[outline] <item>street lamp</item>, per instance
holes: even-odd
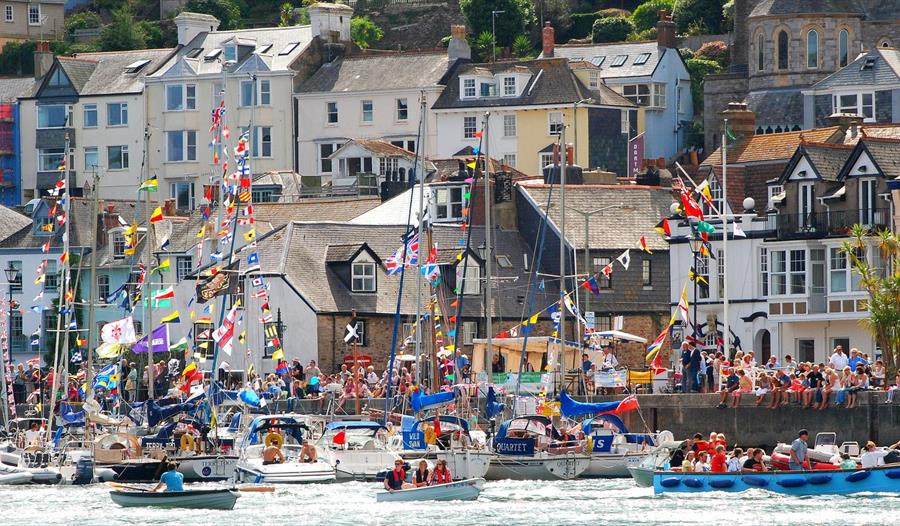
[[[502,14],[506,12],[503,10],[493,10],[492,13],[492,62],[496,62],[496,34],[495,19],[497,14]]]
[[[689,241],[693,258],[692,268],[693,276],[693,325],[692,332],[696,333],[696,336],[699,337],[697,330],[699,326],[697,317],[698,303],[699,281],[698,276],[700,252],[703,246],[703,240],[699,237],[699,233],[692,235]]]
[[[19,270],[14,267],[11,260],[4,271],[7,279],[7,283],[9,303],[7,334],[7,350],[11,362],[12,342],[12,324],[13,302],[12,298],[13,290],[13,285],[18,282],[19,276]],[[9,421],[8,387],[7,382],[7,354],[2,354],[2,374],[0,374],[0,385],[2,385],[3,415],[5,423]]]

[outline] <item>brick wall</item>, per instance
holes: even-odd
[[[318,342],[318,356],[319,366],[325,374],[338,370],[345,356],[353,354],[351,347],[344,342],[345,328],[351,317],[347,315],[331,315],[327,314],[317,316]],[[393,331],[393,316],[376,316],[372,317],[358,316],[358,320],[365,321],[366,345],[358,347],[358,353],[371,356],[377,369],[383,370],[389,356]],[[403,338],[401,333],[397,338]]]

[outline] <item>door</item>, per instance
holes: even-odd
[[[825,259],[825,249],[810,249],[811,279],[811,284],[809,290],[810,295],[808,309],[808,313],[822,313],[826,312],[826,291],[825,278],[826,274]]]
[[[876,189],[877,187],[875,179],[859,179],[859,222],[866,226],[873,226],[875,223],[875,212],[877,200]]]
[[[812,363],[815,362],[815,345],[813,339],[797,339],[797,357],[799,361]]]
[[[798,212],[799,216],[799,226],[801,230],[806,231],[815,226],[814,217],[813,215],[815,194],[814,189],[814,183],[801,183],[798,188],[799,192]]]

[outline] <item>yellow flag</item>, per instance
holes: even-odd
[[[534,314],[529,320],[530,324],[536,324],[538,321],[538,314]]]
[[[251,241],[256,238],[255,237],[255,229],[251,229],[245,233],[244,236],[245,240],[250,241]]]
[[[284,354],[283,349],[279,348],[272,354],[271,359],[274,361],[280,360],[284,358]]]
[[[171,266],[171,262],[169,258],[165,259],[165,261],[164,259],[156,269],[158,271],[163,272],[167,272],[169,271]]]
[[[206,225],[204,224],[199,231],[196,237],[199,238],[203,238],[205,235]]]

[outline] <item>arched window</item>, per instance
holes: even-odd
[[[764,35],[760,32],[757,37],[757,71],[764,71]]]
[[[789,64],[788,56],[789,52],[789,38],[786,31],[783,30],[778,33],[777,40],[777,61],[778,69],[787,69]]]
[[[818,48],[819,36],[817,30],[812,30],[807,33],[807,68],[818,68],[818,56],[819,58]]]
[[[845,67],[849,62],[849,32],[846,30],[841,30],[839,34],[839,67]]]

